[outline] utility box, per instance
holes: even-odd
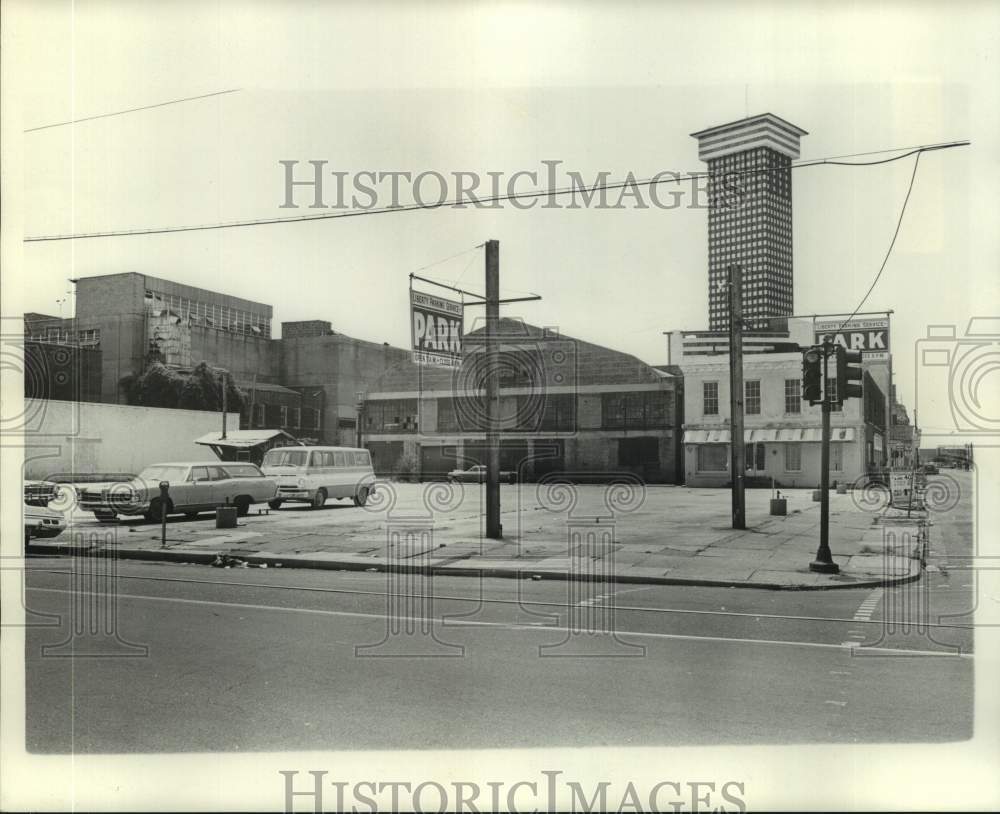
[[[779,516],[785,516],[787,513],[787,498],[772,498],[770,501],[770,515]]]

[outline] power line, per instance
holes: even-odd
[[[915,158],[909,186],[901,208],[894,233],[885,256],[879,269],[865,295],[851,314],[841,325],[835,333],[839,333],[862,308],[878,282],[887,264],[898,236],[903,220],[909,199],[913,189],[921,155],[918,150]]]
[[[236,221],[199,225],[122,230],[73,234],[30,236],[23,238],[23,242],[39,242],[176,233],[180,232],[203,231],[324,220],[446,208],[456,206],[468,207],[473,201],[460,198],[427,204],[418,203],[377,208]],[[585,187],[571,186],[513,194],[499,195],[476,199],[475,203],[486,204],[526,199],[535,199],[587,192],[591,194],[598,191],[674,183],[709,176],[708,172],[696,172],[665,178],[658,176],[642,180],[631,178],[621,181]],[[868,166],[893,162],[918,153],[969,145],[970,141],[964,140],[917,147],[898,156],[870,162],[844,162],[829,158],[818,159],[792,164],[788,167],[761,168],[727,173],[732,176],[767,173],[827,164],[839,166]],[[899,147],[881,151],[871,151],[869,155],[878,152],[897,152]]]
[[[84,122],[152,109],[185,102],[203,99],[237,92],[243,89],[236,88],[194,96],[186,97],[148,105],[85,117],[28,128],[22,132],[27,133]]]

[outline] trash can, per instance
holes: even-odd
[[[216,528],[237,528],[237,507],[227,505],[217,507],[216,512]]]
[[[770,515],[784,516],[787,515],[787,498],[772,498],[770,501]]]

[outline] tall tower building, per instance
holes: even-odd
[[[727,332],[729,325],[728,293],[726,286],[730,265],[737,264],[742,267],[744,316],[750,329],[765,330],[776,324],[772,320],[793,314],[792,195],[791,160],[799,158],[799,140],[807,132],[772,114],[766,113],[693,133],[699,144],[699,158],[708,164],[709,234],[709,330]]]

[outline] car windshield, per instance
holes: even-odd
[[[183,465],[157,465],[148,467],[141,472],[137,479],[148,483],[161,481],[178,482],[185,480],[187,473],[187,467]]]
[[[263,461],[263,466],[282,467],[302,467],[306,465],[308,451],[297,449],[299,450],[276,449],[268,452]]]

